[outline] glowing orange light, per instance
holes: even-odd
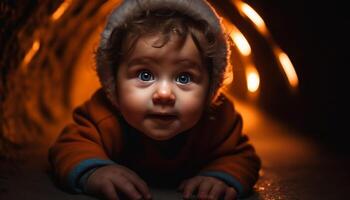
[[[26,68],[25,68],[35,55],[39,49],[40,47],[40,42],[37,40],[36,39],[33,43],[31,48],[27,53],[24,58],[22,62],[22,66],[24,69],[25,72],[26,70]]]
[[[235,44],[242,55],[247,56],[251,54],[251,48],[248,42],[241,32],[238,30],[233,30],[230,35],[230,36]]]
[[[231,0],[233,4],[235,4],[241,15],[242,16],[247,18],[253,23],[257,30],[267,41],[274,50],[274,53],[276,57],[279,61],[280,65],[286,76],[288,80],[289,85],[290,85],[292,89],[297,87],[299,83],[297,75],[292,63],[287,54],[283,53],[275,42],[270,34],[264,21],[260,15],[250,6],[246,3],[245,3],[240,0]],[[240,42],[237,42],[233,39],[239,49],[241,49],[240,50],[242,54],[241,47],[242,45],[237,44]],[[252,78],[253,81],[256,78]],[[230,37],[234,38],[232,35]],[[248,82],[248,78],[247,76],[247,80]]]
[[[241,1],[238,7],[245,16],[249,18],[262,33],[266,33],[266,31],[267,29],[264,21],[260,16],[252,7],[247,4]]]
[[[233,72],[232,67],[230,64],[226,69],[225,74],[224,72],[224,76],[223,85],[225,86],[230,85],[233,81]]]
[[[65,0],[56,10],[53,14],[52,13],[51,19],[54,21],[58,20],[64,13],[67,9],[71,3],[71,0]]]
[[[248,91],[253,93],[257,91],[259,89],[260,81],[260,77],[258,72],[255,67],[251,66],[248,66],[246,69],[246,75],[247,85]]]
[[[298,78],[295,70],[292,63],[287,55],[288,54],[282,53],[284,52],[279,52],[278,55],[279,60],[281,64],[286,75],[290,85],[295,88],[296,87],[298,86]]]

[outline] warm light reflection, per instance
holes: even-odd
[[[32,46],[25,56],[22,62],[22,67],[24,67],[28,65],[39,49],[40,48],[40,44],[39,40],[35,40],[32,45]]]
[[[52,13],[51,19],[54,21],[58,20],[64,13],[67,9],[71,3],[73,1],[69,0],[65,0],[56,10],[53,14]]]
[[[226,86],[230,85],[233,81],[233,72],[232,67],[230,64],[226,69],[225,73],[224,74],[223,85]]]
[[[278,54],[278,58],[280,62],[287,77],[289,84],[294,88],[298,86],[298,78],[295,70],[292,63],[287,55],[288,54],[282,53],[284,52],[279,52]]]
[[[250,6],[246,3],[245,3],[240,0],[232,0],[232,3],[236,6],[240,13],[243,17],[247,17],[255,26],[260,34],[262,34],[267,41],[274,50],[275,55],[279,62],[286,76],[291,87],[294,88],[298,87],[299,82],[298,79],[295,69],[291,61],[288,57],[287,54],[283,53],[275,42],[270,34],[264,21],[260,15]]]
[[[259,87],[260,83],[260,77],[258,72],[255,67],[251,66],[247,66],[246,71],[246,75],[247,85],[248,91],[253,93],[257,91]]]
[[[230,35],[230,36],[235,44],[242,55],[247,56],[251,54],[251,48],[248,42],[241,32],[237,29],[238,30],[233,30]]]
[[[266,31],[267,29],[264,21],[260,16],[252,7],[247,4],[243,2],[240,2],[238,7],[244,15],[250,19],[257,27],[262,33],[266,33]]]

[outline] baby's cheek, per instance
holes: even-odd
[[[121,92],[120,90],[119,93],[120,106],[124,107],[131,111],[136,112],[144,110],[148,107],[149,101],[149,94],[144,90],[138,90],[130,88],[121,88]]]
[[[204,109],[204,104],[205,100],[204,99],[204,95],[200,93],[196,93],[196,94],[189,95],[185,98],[181,99],[179,106],[179,107],[182,111],[182,113],[187,116],[185,116],[183,117],[194,118],[194,120],[200,119],[199,118],[201,114]]]
[[[119,110],[126,121],[131,125],[136,128],[141,128],[139,127],[142,123],[142,121],[147,109],[147,102],[143,100],[145,99],[145,95],[141,92],[137,92],[133,90],[125,90],[120,94],[124,95],[119,98]]]

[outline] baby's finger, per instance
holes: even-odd
[[[142,198],[141,194],[137,191],[135,187],[130,180],[125,177],[121,176],[116,179],[111,179],[112,182],[114,186],[117,190],[122,192],[132,200],[137,200],[142,199]]]
[[[151,194],[147,185],[140,177],[135,174],[131,174],[127,175],[129,179],[134,185],[139,192],[141,192],[141,193],[145,200],[146,199],[152,199]]]
[[[101,187],[101,192],[104,197],[108,200],[119,200],[117,193],[115,190],[114,186],[112,182],[107,182],[109,183],[104,184],[102,188]]]
[[[227,188],[228,188],[225,184],[221,183],[218,183],[214,185],[211,190],[209,196],[212,199],[219,199],[219,197],[225,193],[226,189]]]
[[[225,196],[224,200],[232,200],[237,198],[237,193],[235,189],[231,187],[228,187],[226,190]]]
[[[197,189],[203,178],[201,177],[194,177],[196,178],[189,179],[186,183],[184,187],[183,197],[186,199],[190,198],[190,197],[193,193],[195,190],[196,189]]]
[[[211,190],[211,189],[213,186],[212,182],[208,181],[205,181],[205,179],[200,183],[197,196],[200,199],[208,199],[209,193]]]

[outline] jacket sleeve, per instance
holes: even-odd
[[[240,197],[247,195],[251,191],[259,176],[259,171],[261,167],[261,160],[257,155],[253,146],[249,142],[248,136],[242,134],[242,116],[234,110],[233,103],[225,102],[222,107],[220,112],[222,113],[214,124],[214,125],[208,130],[215,133],[208,139],[208,143],[211,148],[207,156],[207,162],[201,170],[199,175],[215,177],[222,180],[236,189]],[[226,121],[226,125],[215,126],[216,123]]]
[[[86,102],[84,105],[74,110],[73,117],[74,123],[66,126],[56,141],[49,150],[49,158],[54,174],[55,179],[58,181],[59,185],[73,192],[81,192],[79,185],[79,178],[85,173],[97,167],[113,163],[107,155],[98,126],[99,121],[93,120],[89,112],[89,106]]]

